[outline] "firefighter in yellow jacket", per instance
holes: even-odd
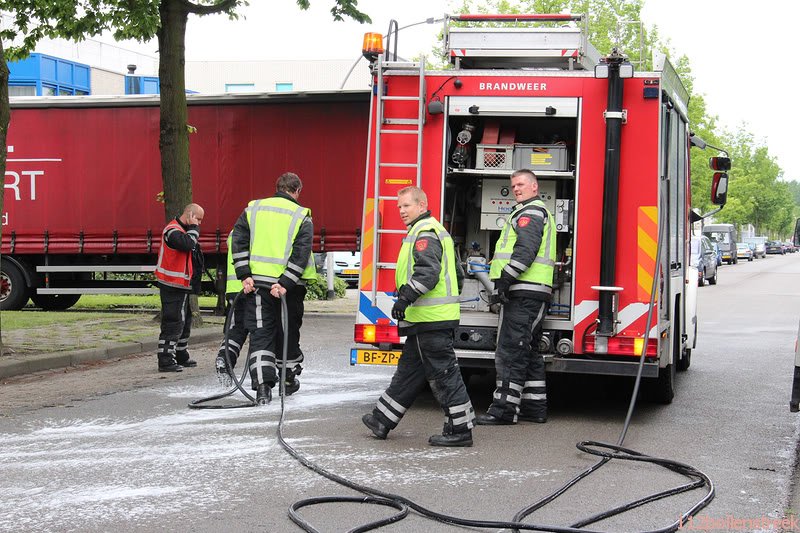
[[[503,306],[495,360],[496,372],[496,387],[488,413],[479,415],[475,422],[480,425],[511,425],[521,420],[544,424],[547,419],[545,369],[542,355],[538,351],[538,344],[542,334],[543,322],[551,297],[555,261],[556,231],[552,216],[538,196],[538,182],[532,170],[522,169],[511,174],[511,188],[517,203],[507,220],[497,242],[490,269],[490,278],[494,280],[495,297]]]
[[[252,388],[257,391],[256,402],[263,405],[272,400],[272,389],[277,382],[282,357],[278,343],[278,331],[281,327],[281,295],[286,297],[290,324],[288,343],[290,347],[299,345],[299,323],[302,319],[306,282],[317,278],[312,254],[313,224],[310,210],[297,203],[303,183],[296,174],[287,172],[281,175],[276,182],[276,194],[269,198],[251,201],[234,225],[231,247],[231,255],[237,278],[241,281],[245,299],[244,326],[250,335],[250,341],[248,361]],[[290,394],[300,388],[298,379],[304,354],[290,351],[287,357],[285,393]]]
[[[460,319],[459,295],[463,281],[463,272],[455,255],[453,240],[444,228],[430,213],[424,191],[417,187],[407,187],[398,191],[398,205],[401,219],[408,227],[408,233],[403,242],[396,265],[396,285],[398,289],[398,298],[392,309],[392,317],[398,322],[399,334],[407,337],[396,370],[389,387],[379,399],[372,413],[363,416],[362,421],[378,439],[385,439],[391,429],[395,428],[427,382],[445,414],[445,422],[442,434],[430,436],[429,443],[434,446],[471,446],[475,414],[459,369],[453,345],[454,335]]]

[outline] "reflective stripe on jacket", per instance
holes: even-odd
[[[245,210],[250,231],[249,265],[254,281],[259,282],[276,283],[282,274],[294,281],[316,279],[315,266],[312,253],[306,265],[288,265],[293,268],[287,269],[293,244],[303,220],[311,214],[310,210],[286,199],[277,196],[250,202]],[[298,277],[297,272],[302,272]]]
[[[407,284],[413,285],[412,279],[415,264],[414,253],[414,246],[421,232],[425,232],[436,236],[442,246],[441,268],[438,281],[434,288],[424,293],[405,310],[405,320],[413,323],[451,321],[460,319],[460,310],[457,271],[456,273],[454,245],[451,237],[442,225],[432,217],[427,217],[420,220],[412,226],[403,241],[399,254],[396,267],[396,284],[397,288]]]
[[[169,232],[174,231],[187,232],[175,218],[163,229],[158,261],[154,274],[161,284],[182,289],[190,289],[193,270],[193,266],[191,258],[191,251],[183,251],[172,248],[167,245],[167,236]]]
[[[226,289],[225,291],[226,295],[236,294],[242,290],[242,282],[237,278],[233,264],[232,243],[232,237],[233,231],[230,231],[227,241],[228,250],[227,253],[226,276]]]
[[[499,279],[505,270],[515,280],[510,287],[510,291],[531,291],[543,293],[548,295],[552,293],[553,278],[556,254],[556,233],[553,218],[542,201],[538,198],[531,202],[517,205],[508,217],[496,244],[495,251],[490,268],[490,279]],[[518,236],[517,230],[520,219],[524,214],[529,220],[536,218],[543,221],[543,229],[541,241],[533,261],[530,265],[525,265],[513,260],[512,256]]]

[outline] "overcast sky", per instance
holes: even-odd
[[[658,25],[662,39],[669,39],[676,51],[689,57],[695,80],[695,91],[705,94],[708,108],[730,131],[743,125],[767,146],[785,172],[785,179],[800,180],[800,161],[791,155],[797,150],[797,125],[800,120],[800,106],[788,97],[795,89],[800,0],[763,0],[754,3],[741,0],[646,0],[642,17],[647,25]],[[387,32],[391,18],[402,27],[433,17],[438,18],[448,11],[449,2],[442,0],[406,0],[397,3],[384,0],[358,0],[358,7],[372,18],[374,24],[362,25],[352,22],[334,22],[329,14],[332,0],[312,0],[309,11],[301,11],[294,0],[252,0],[244,21],[230,21],[223,16],[190,19],[187,34],[187,60],[238,60],[306,58],[357,59],[360,55],[362,36],[365,31]],[[402,31],[398,43],[398,54],[408,57],[430,52],[442,24],[413,26]],[[139,48],[153,53],[156,47],[152,44]]]

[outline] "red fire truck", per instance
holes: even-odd
[[[82,294],[152,292],[148,279],[129,279],[154,270],[164,223],[164,206],[156,198],[162,190],[159,147],[159,102],[157,97],[65,97],[12,99],[2,227],[2,263],[0,309],[20,309],[31,297],[36,305],[50,310],[72,306]],[[189,96],[189,124],[198,131],[189,137],[194,200],[206,209],[200,240],[209,266],[224,265],[227,234],[249,200],[273,194],[275,180],[284,171],[294,171],[305,181],[301,201],[312,210],[315,226],[314,251],[358,250],[360,242],[360,197],[364,168],[369,107],[368,92],[341,91],[328,93],[285,93],[254,95]]]
[[[539,347],[550,372],[619,375],[634,375],[647,337],[644,373],[657,400],[669,403],[674,395],[674,372],[688,368],[696,334],[696,272],[690,273],[688,246],[691,220],[689,154],[692,143],[687,114],[688,94],[666,57],[657,58],[653,72],[638,72],[617,52],[603,59],[588,41],[584,15],[465,15],[449,17],[445,25],[445,48],[454,69],[428,72],[423,62],[403,62],[386,54],[373,52],[374,87],[370,115],[370,134],[365,192],[359,306],[351,364],[396,364],[402,342],[390,312],[395,297],[394,264],[406,230],[395,207],[398,189],[417,184],[427,192],[431,209],[450,231],[467,274],[461,298],[461,322],[456,334],[456,349],[461,367],[493,367],[499,318],[487,301],[492,288],[486,269],[506,216],[515,204],[508,179],[513,169],[530,168],[538,175],[540,197],[554,215],[557,228],[557,258],[553,298]],[[716,203],[723,203],[727,175],[715,176]],[[483,22],[526,22],[512,27],[488,27]],[[542,21],[556,22],[562,27],[542,27]]]

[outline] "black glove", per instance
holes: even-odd
[[[495,280],[494,285],[496,294],[492,295],[497,299],[493,303],[498,303],[505,304],[509,302],[510,286],[511,282],[506,278],[502,277]]]
[[[391,315],[394,319],[399,321],[405,319],[405,312],[407,307],[412,303],[403,298],[399,298],[394,304],[391,311]]]

